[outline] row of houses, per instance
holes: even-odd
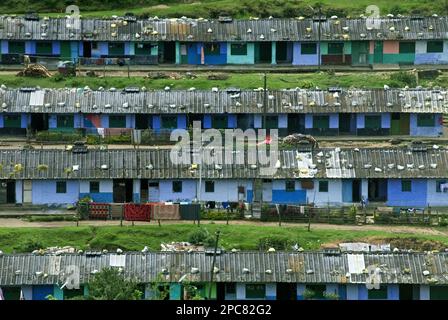
[[[200,121],[203,129],[212,128],[218,129],[235,128],[245,129],[253,128],[278,129],[281,137],[295,132],[316,135],[334,135],[385,136],[389,135],[416,136],[443,136],[443,115],[448,109],[448,96],[446,90],[434,89],[345,89],[333,88],[326,90],[293,89],[289,90],[246,90],[232,89],[220,90],[216,87],[211,90],[171,90],[147,91],[139,88],[115,89],[94,91],[88,88],[70,89],[51,89],[21,88],[21,89],[0,89],[0,134],[25,134],[27,129],[34,131],[50,130],[55,131],[71,131],[82,129],[89,133],[97,134],[105,129],[150,129],[155,132],[168,132],[174,129],[186,129],[192,127],[194,121]]]
[[[29,300],[44,300],[49,294],[61,300],[79,296],[87,296],[89,292],[89,283],[96,273],[105,268],[119,268],[125,277],[135,279],[140,285],[145,299],[150,299],[157,295],[157,288],[168,288],[166,299],[179,300],[186,298],[186,284],[195,286],[202,297],[209,298],[209,290],[211,286],[211,299],[226,300],[277,300],[329,299],[350,300],[448,300],[448,255],[444,253],[427,254],[421,253],[379,253],[277,252],[242,252],[222,253],[217,255],[212,282],[211,275],[213,255],[202,252],[164,252],[111,254],[91,253],[81,254],[44,255],[24,254],[6,255],[0,256],[0,286],[6,300],[22,299]]]
[[[263,151],[258,150],[254,160],[238,149],[226,159],[226,154],[204,148],[203,153],[181,154],[181,158],[170,149],[140,149],[88,150],[82,153],[60,150],[0,150],[0,203],[33,204],[72,204],[87,196],[98,202],[135,203],[158,202],[192,202],[197,200],[211,202],[263,202],[281,204],[313,204],[317,206],[340,206],[358,203],[362,200],[389,206],[407,207],[448,206],[448,151],[435,145],[430,147],[386,148],[334,148],[286,150],[270,153],[270,163],[261,162]],[[179,164],[174,159],[185,161]]]
[[[366,66],[376,64],[400,64],[409,65],[448,64],[447,17],[401,17],[348,19],[335,17],[285,19],[219,20],[193,19],[170,19],[123,17],[107,19],[47,18],[29,19],[25,17],[0,16],[0,34],[2,63],[18,63],[15,54],[78,60],[82,63],[101,64],[117,64],[117,58],[129,58],[135,64],[178,64],[201,65],[258,64],[281,64],[295,66],[340,65]]]

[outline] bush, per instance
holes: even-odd
[[[391,73],[389,85],[392,87],[403,87],[407,85],[408,86],[412,88],[412,87],[416,87],[417,84],[415,75],[411,73],[402,71],[394,73],[392,75]]]
[[[210,220],[225,220],[229,219],[230,220],[239,218],[239,214],[235,211],[232,213],[225,210],[221,211],[222,210],[205,210],[201,211],[201,219]]]
[[[286,237],[282,236],[270,236],[268,237],[264,237],[259,239],[258,244],[258,249],[262,251],[265,251],[269,249],[269,248],[273,248],[277,250],[287,250],[293,245],[293,241],[290,239]]]
[[[41,131],[36,134],[36,140],[40,142],[73,142],[81,140],[83,137],[81,133],[75,132],[71,132],[51,131]]]
[[[14,248],[17,252],[22,252],[26,253],[30,252],[44,248],[44,246],[41,242],[34,239],[29,239]]]
[[[210,234],[207,229],[203,228],[200,228],[188,234],[188,242],[195,245],[214,246],[215,239]]]

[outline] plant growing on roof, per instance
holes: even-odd
[[[73,171],[72,168],[68,167],[64,169],[64,173],[68,176],[66,177],[70,176],[70,175],[72,172]]]
[[[22,171],[23,169],[23,168],[22,164],[15,164],[14,167],[14,173],[18,173]]]

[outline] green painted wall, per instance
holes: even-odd
[[[408,63],[413,63],[415,59],[415,54],[411,53],[407,53],[403,54],[383,54],[383,63],[385,64],[389,64]]]
[[[54,297],[58,300],[62,300],[64,299],[64,295],[63,290],[61,290],[59,286],[55,285],[54,288]]]
[[[152,43],[151,51],[151,55],[156,56],[158,55],[158,47],[157,43]]]
[[[63,58],[68,59],[72,57],[71,54],[71,45],[69,41],[61,41],[61,58]]]
[[[227,64],[254,64],[255,60],[255,48],[254,43],[247,43],[247,55],[231,55],[231,51],[230,47],[232,42],[228,42],[227,45],[228,48],[227,53]]]
[[[210,283],[206,283],[203,290],[201,290],[201,293],[200,293],[202,297],[206,297],[208,298],[209,293]],[[211,299],[217,299],[217,285],[216,283],[212,283],[211,286],[212,286],[211,295]]]
[[[84,285],[84,295],[86,298],[89,294],[89,290],[88,285]]]
[[[321,42],[320,47],[320,51],[321,55],[327,55],[328,53],[328,43],[326,42]]]
[[[344,43],[344,54],[349,55],[352,53],[352,43],[349,41],[345,42]]]

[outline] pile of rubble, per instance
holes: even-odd
[[[188,242],[172,242],[170,243],[161,243],[161,251],[164,252],[182,252],[186,251],[187,252],[200,252],[204,251],[204,246],[200,246],[194,245]]]
[[[42,255],[49,254],[55,255],[66,254],[75,253],[79,252],[73,247],[69,246],[66,246],[62,247],[50,247],[43,249],[35,250],[31,253],[36,254]]]
[[[23,70],[17,73],[17,76],[34,77],[51,77],[51,75],[47,68],[45,66],[38,64],[31,64],[26,66]]]

